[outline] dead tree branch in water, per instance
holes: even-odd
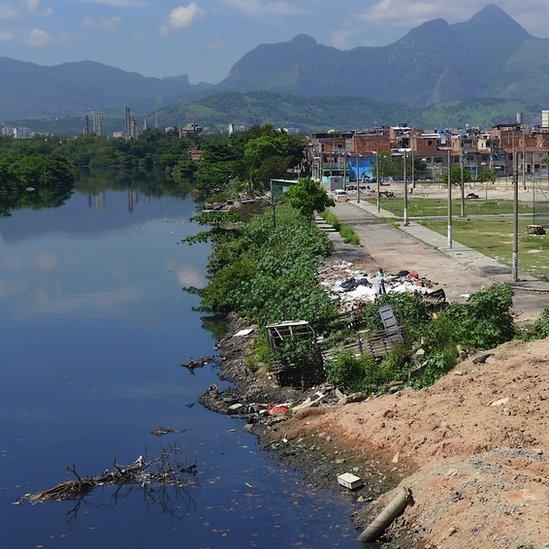
[[[185,456],[181,449],[176,445],[167,450],[163,450],[159,456],[147,461],[140,455],[133,465],[120,466],[115,459],[112,464],[112,469],[96,476],[82,477],[77,473],[75,465],[65,467],[66,471],[72,473],[76,478],[59,484],[42,492],[31,494],[26,494],[23,498],[33,503],[40,503],[51,500],[56,501],[79,500],[86,496],[96,487],[111,485],[117,486],[136,485],[143,489],[155,484],[163,486],[184,487],[191,484],[190,477],[197,473],[196,464],[184,466]]]

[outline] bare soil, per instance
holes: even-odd
[[[362,403],[322,407],[298,413],[283,426],[284,435],[290,442],[322,433],[340,452],[350,452],[365,462],[376,456],[383,456],[385,461],[381,466],[405,476],[399,486],[410,486],[415,501],[389,529],[387,539],[396,538],[404,532],[412,533],[428,547],[460,548],[471,547],[494,548],[547,547],[549,540],[547,472],[547,421],[549,385],[549,339],[529,343],[511,342],[497,348],[485,364],[475,364],[472,359],[466,360],[431,387],[416,391],[407,389],[396,394],[370,398]],[[359,521],[365,524],[395,495],[390,490],[361,512]]]

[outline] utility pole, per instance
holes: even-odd
[[[357,188],[357,203],[360,203],[360,187],[359,166],[359,158],[358,147],[358,143],[357,141],[356,150],[356,168]]]
[[[414,145],[415,139],[413,135],[412,134],[411,151],[411,175],[412,189],[416,190],[415,189],[415,160]]]
[[[271,178],[270,182],[271,202],[272,206],[273,220],[273,228],[276,228],[276,210],[274,193],[273,188],[273,181]]]
[[[408,224],[408,194],[407,171],[407,167],[406,163],[407,161],[406,150],[404,150],[403,161],[403,165],[404,187],[404,209],[403,213],[404,221],[404,225],[407,226]]]
[[[460,140],[460,179],[461,201],[461,217],[464,218],[466,217],[465,208],[465,199],[464,176],[464,171],[463,150],[463,146]]]
[[[379,214],[380,212],[380,183],[379,162],[379,152],[375,151],[376,161],[376,192],[376,196],[377,210]]]
[[[448,149],[448,171],[447,169],[448,177],[448,208],[447,231],[447,245],[450,250],[453,246],[452,231],[452,194],[451,171],[451,146]]]
[[[521,124],[522,147],[522,172],[523,186],[523,190],[526,190],[526,137],[525,126]]]
[[[513,253],[512,261],[513,267],[513,280],[518,283],[518,267],[519,263],[518,256],[518,233],[519,231],[518,218],[518,155],[515,151],[513,160],[514,168],[513,181],[514,185],[513,194]]]

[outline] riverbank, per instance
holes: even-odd
[[[316,485],[333,489],[356,504],[353,519],[358,529],[364,527],[403,485],[412,489],[414,503],[392,525],[381,542],[384,547],[542,547],[544,542],[543,519],[546,506],[547,437],[543,427],[548,386],[549,340],[507,343],[492,351],[466,360],[432,386],[418,391],[408,389],[393,395],[371,396],[363,402],[346,402],[335,394],[335,387],[329,383],[304,391],[278,386],[266,371],[249,373],[243,361],[252,341],[234,336],[245,324],[232,316],[230,332],[218,343],[221,359],[220,376],[236,385],[222,392],[212,388],[200,399],[203,404],[213,410],[247,420],[246,430],[257,435],[263,448],[272,452],[283,462],[304,472]],[[318,405],[304,408],[293,414],[270,415],[268,410],[278,405],[296,406],[320,393],[325,395]],[[342,472],[351,472],[364,480],[364,488],[354,493],[338,487],[336,477]]]
[[[304,390],[277,386],[267,364],[270,359],[262,327],[286,319],[301,319],[301,313],[312,314],[312,308],[289,310],[272,300],[272,307],[239,295],[257,285],[263,289],[269,286],[260,274],[275,275],[274,263],[283,271],[275,273],[287,283],[279,299],[295,296],[290,305],[301,304],[298,298],[309,295],[309,288],[318,290],[319,275],[335,261],[352,260],[357,271],[348,282],[369,285],[363,262],[374,261],[361,250],[341,243],[339,236],[329,235],[336,250],[322,263],[304,255],[304,264],[315,265],[317,274],[305,289],[294,279],[283,277],[293,255],[307,253],[305,244],[296,250],[286,237],[291,233],[284,223],[290,223],[315,243],[319,236],[288,211],[287,220],[269,233],[263,216],[248,222],[233,236],[222,235],[212,258],[223,261],[204,295],[222,296],[224,305],[231,301],[241,307],[241,316],[230,315],[230,332],[219,342],[221,377],[236,384],[224,391],[212,385],[200,401],[210,409],[246,420],[245,430],[258,435],[262,447],[276,453],[279,459],[307,473],[315,484],[329,487],[354,502],[356,524],[362,528],[399,485],[413,486],[412,495],[418,500],[391,528],[382,542],[385,547],[416,547],[437,545],[442,539],[446,547],[461,547],[478,535],[475,506],[484,505],[495,516],[504,515],[491,537],[484,540],[487,547],[508,547],[497,543],[517,540],[520,534],[514,524],[505,522],[509,507],[499,505],[497,483],[489,475],[506,460],[525,459],[531,464],[543,466],[540,452],[543,420],[539,403],[545,396],[537,391],[536,379],[542,388],[546,379],[539,376],[530,384],[514,377],[514,365],[504,365],[505,374],[482,366],[495,360],[499,351],[480,351],[511,340],[520,332],[511,315],[512,293],[508,287],[495,286],[471,296],[465,304],[453,304],[431,316],[421,298],[397,293],[379,298],[376,305],[363,303],[359,318],[365,327],[378,316],[377,307],[387,298],[402,322],[407,336],[403,345],[378,362],[337,349],[345,341],[327,316],[311,316],[312,322],[321,320],[326,330],[317,332],[330,339],[337,358],[327,361],[327,374],[339,387],[329,382]],[[441,481],[431,482],[446,466],[442,460],[448,460],[450,468],[466,469],[476,485],[469,491],[471,515],[463,514],[450,535],[439,530],[449,522],[454,510],[437,503],[439,496],[452,502],[464,500],[463,491],[447,494]],[[507,421],[511,396],[496,396],[488,403],[470,398],[470,392],[484,396],[513,390],[530,395],[539,406],[534,410],[527,407],[517,410],[520,422]],[[532,370],[548,351],[538,343],[514,342],[503,345],[503,356],[516,346],[520,357],[535,349]],[[447,449],[450,424],[458,433],[452,443],[459,449],[468,448],[469,441],[479,436],[469,453],[436,453],[427,443],[435,433],[433,444]],[[337,475],[348,472],[359,476],[366,486],[355,493],[337,486]],[[461,379],[465,362],[456,366],[458,354],[479,369],[465,385],[444,387],[455,376]],[[401,437],[392,445],[393,418],[406,417]],[[534,529],[541,516],[534,502],[532,523],[526,533],[536,540],[540,534]],[[521,491],[518,467],[502,486]],[[247,266],[252,278],[234,280],[235,265]],[[428,449],[421,462],[413,453],[424,445]],[[430,289],[432,282],[416,274],[414,280]],[[501,419],[486,413],[485,406],[492,412],[506,412]],[[257,236],[257,228],[271,239],[268,244]],[[223,252],[238,249],[236,259]],[[511,436],[498,436],[495,426]],[[348,326],[350,336],[359,328]],[[527,364],[524,379],[531,379]],[[273,311],[286,316],[272,318]],[[533,426],[524,424],[532,416]],[[273,294],[261,294],[271,301]],[[491,494],[486,503],[483,493]],[[421,517],[413,513],[422,508]],[[325,244],[318,247],[326,253]],[[245,261],[253,260],[251,268]]]
[[[200,399],[201,404],[214,411],[247,421],[243,429],[258,437],[261,448],[274,454],[281,463],[301,471],[311,483],[320,488],[332,490],[334,494],[352,503],[353,513],[349,518],[359,529],[362,524],[361,516],[363,507],[397,486],[407,472],[393,466],[383,452],[372,452],[367,455],[352,448],[341,446],[335,441],[335,437],[327,432],[303,432],[303,436],[290,436],[285,432],[290,426],[293,430],[299,421],[307,425],[311,419],[327,408],[344,407],[354,399],[347,397],[341,398],[334,385],[328,382],[304,390],[278,386],[269,372],[265,368],[252,372],[246,367],[246,357],[254,352],[252,345],[254,332],[244,337],[235,336],[241,331],[248,328],[248,324],[236,315],[230,314],[227,320],[227,333],[217,344],[220,362],[218,376],[223,380],[231,382],[232,386],[222,391],[218,385],[212,385]],[[350,491],[338,485],[336,476],[345,472],[352,472],[364,480],[364,487],[356,491]],[[418,540],[404,531],[400,531],[390,540],[386,540],[386,547],[420,547]],[[318,404],[307,406],[294,414],[282,413],[286,409],[306,404],[310,401],[319,400]]]

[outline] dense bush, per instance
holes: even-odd
[[[549,308],[546,308],[537,320],[533,323],[534,324],[521,335],[521,339],[528,341],[549,337]]]
[[[422,300],[413,294],[403,293],[386,294],[378,297],[375,302],[364,307],[361,318],[362,326],[374,332],[382,329],[378,311],[380,305],[391,305],[404,327],[404,344],[394,349],[382,360],[376,363],[369,358],[343,354],[335,358],[327,367],[328,375],[333,382],[349,390],[373,391],[396,381],[408,382],[415,387],[430,385],[454,367],[459,357],[458,347],[484,349],[494,347],[512,339],[515,334],[515,326],[511,315],[512,291],[507,285],[496,285],[471,295],[466,304],[451,304],[433,319],[428,312]],[[542,337],[549,332],[549,313],[545,312],[528,333],[528,337]],[[415,356],[412,351],[420,346],[425,354]]]
[[[290,319],[308,321],[317,329],[321,331],[325,329],[336,312],[335,306],[328,296],[319,286],[316,277],[316,268],[331,249],[331,244],[322,232],[310,225],[295,209],[281,205],[277,210],[277,227],[273,228],[271,211],[267,210],[247,221],[242,228],[226,235],[216,244],[209,265],[211,275],[209,283],[203,294],[204,303],[218,310],[234,310],[242,313],[252,321],[264,325]]]

